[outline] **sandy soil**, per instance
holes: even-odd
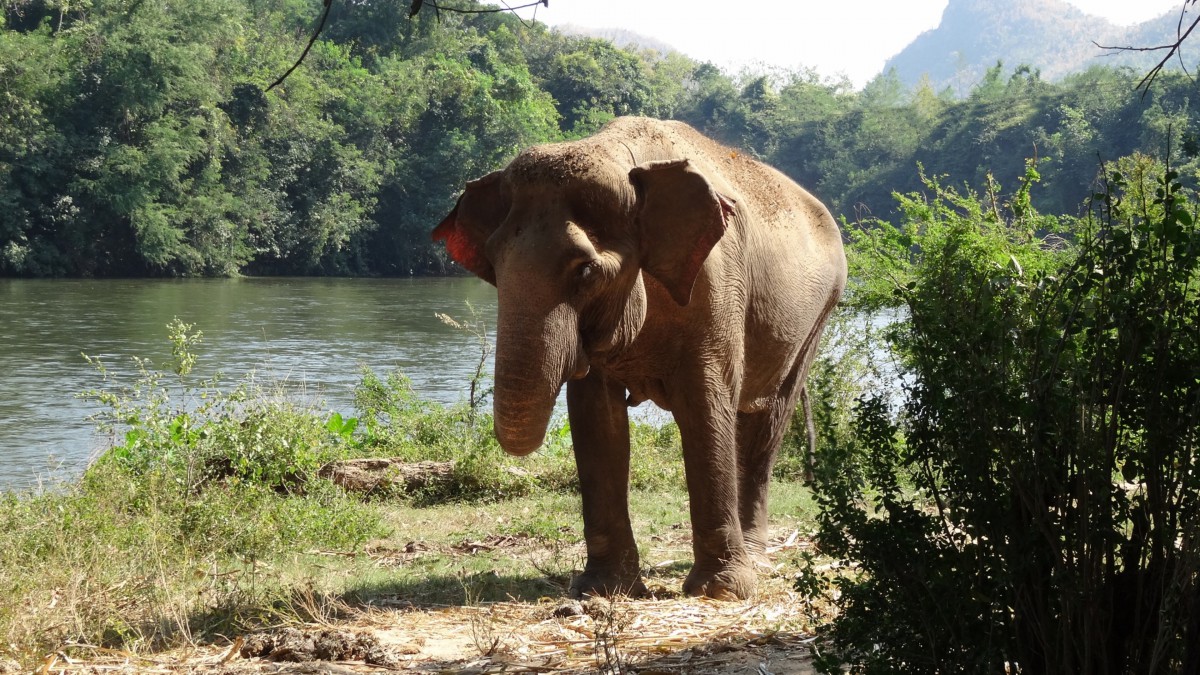
[[[761,628],[791,617],[800,608],[775,600],[736,603],[689,599],[572,602],[500,603],[469,607],[426,608],[378,607],[351,621],[325,625],[297,625],[239,637],[231,645],[202,647],[145,657],[97,648],[92,657],[71,659],[61,654],[49,658],[37,673],[204,673],[208,674],[413,672],[420,673],[707,673],[812,674],[808,650],[809,637],[801,633]]]
[[[263,673],[369,673],[392,672],[437,673],[739,673],[793,675],[814,673],[809,655],[813,619],[827,611],[798,596],[791,588],[795,552],[808,547],[795,530],[777,532],[769,552],[775,560],[790,560],[760,574],[760,593],[752,601],[730,602],[680,597],[676,590],[682,579],[649,576],[652,598],[575,601],[550,596],[534,602],[483,603],[464,606],[418,606],[400,597],[375,598],[369,606],[345,609],[336,620],[286,626],[236,637],[227,643],[144,655],[77,645],[47,658],[35,673],[192,673],[245,675]],[[502,541],[453,548],[468,556],[483,547],[530,545],[528,541],[507,537]],[[386,551],[377,554],[385,564],[406,564],[408,558],[426,553],[418,546],[397,562]],[[22,672],[0,661],[0,675]]]

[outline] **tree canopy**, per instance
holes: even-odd
[[[565,35],[508,14],[419,13],[410,17],[407,3],[373,0],[334,6],[328,25],[301,66],[276,88],[265,91],[302,51],[323,8],[319,0],[215,0],[205,3],[126,0],[2,0],[0,18],[0,276],[161,276],[259,274],[438,274],[449,265],[427,237],[465,181],[494,169],[527,145],[588,135],[613,116],[631,114],[680,119],[785,171],[852,223],[865,213],[886,216],[896,209],[891,194],[919,189],[918,164],[952,184],[982,185],[989,170],[1002,178],[1022,175],[1025,158],[1036,157],[1045,180],[1038,207],[1059,212],[1078,211],[1103,161],[1143,150],[1163,157],[1169,147],[1185,181],[1193,179],[1196,142],[1191,79],[1166,72],[1145,100],[1135,89],[1140,73],[1098,67],[1054,83],[1043,80],[1035,67],[996,65],[964,100],[923,83],[911,91],[886,72],[856,93],[847,82],[806,70],[729,74],[676,53],[619,48],[604,40]]]

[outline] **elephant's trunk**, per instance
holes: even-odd
[[[559,305],[542,320],[505,311],[502,303],[497,330],[497,348],[494,399],[494,423],[496,435],[503,449],[510,454],[522,457],[536,450],[543,442],[556,399],[564,380],[586,373],[586,359],[581,359],[576,316],[568,305]]]

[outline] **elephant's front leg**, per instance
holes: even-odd
[[[643,594],[646,589],[640,575],[639,556],[633,536],[628,507],[630,441],[624,387],[595,369],[583,379],[570,381],[567,386],[568,411],[580,485],[587,557],[585,570],[572,581],[570,592],[574,598],[585,594],[608,595],[623,593],[635,596]]]
[[[736,447],[736,414],[731,401],[696,387],[694,398],[704,398],[675,409],[682,438],[693,535],[694,565],[682,588],[686,594],[697,596],[702,595],[722,599],[746,599],[755,593],[757,578],[752,557],[745,547],[739,516],[739,486]]]

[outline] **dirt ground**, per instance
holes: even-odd
[[[400,597],[373,599],[370,604],[320,622],[290,625],[233,638],[229,642],[147,655],[76,645],[48,657],[35,673],[163,673],[173,675],[188,673],[243,675],[266,673],[326,673],[337,674],[399,672],[455,674],[510,673],[740,673],[790,675],[813,673],[809,651],[812,620],[824,611],[792,591],[793,556],[807,545],[795,530],[778,532],[770,550],[776,569],[762,571],[758,596],[750,601],[733,602],[681,597],[677,591],[681,578],[648,576],[653,598],[573,601],[560,597],[545,597],[533,602],[520,601],[443,606],[417,606]],[[0,664],[0,675],[19,672]]]
[[[491,673],[745,673],[791,675],[813,673],[805,634],[755,628],[790,610],[785,603],[735,603],[688,599],[540,603],[499,603],[475,607],[431,608],[378,608],[354,621],[327,625],[298,625],[237,638],[232,645],[194,648],[144,657],[98,648],[91,657],[72,659],[63,654],[51,656],[36,673],[191,673],[242,675],[265,673],[321,673],[340,674],[394,672],[474,674]]]

